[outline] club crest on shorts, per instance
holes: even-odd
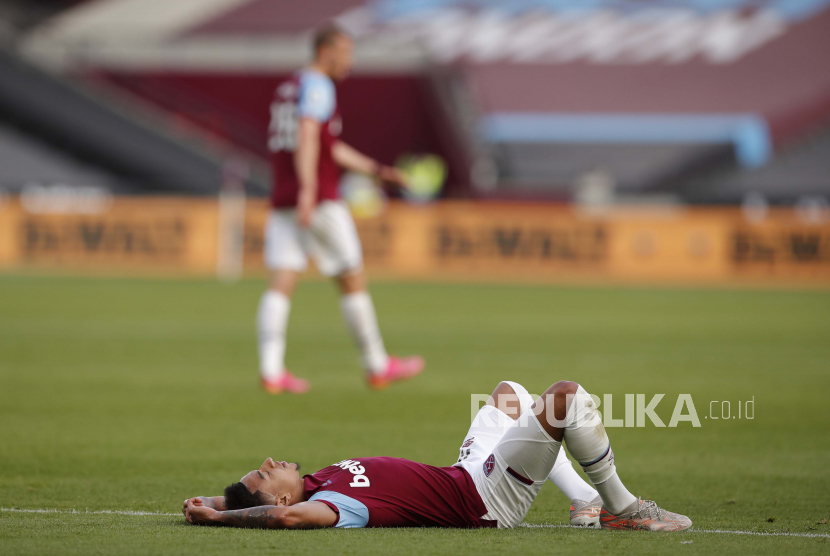
[[[483,464],[483,468],[485,475],[489,477],[493,470],[495,466],[494,454],[491,454]]]
[[[466,439],[464,443],[462,444],[462,448],[466,448],[472,445],[474,441],[474,437],[469,437],[471,438]]]

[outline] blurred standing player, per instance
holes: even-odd
[[[421,372],[425,363],[421,357],[399,358],[387,356],[371,298],[366,289],[362,266],[362,249],[353,220],[345,203],[339,199],[338,190],[341,168],[379,177],[385,181],[403,185],[403,178],[395,168],[384,166],[339,140],[342,124],[337,105],[334,81],[341,81],[348,75],[352,62],[353,41],[344,31],[330,25],[319,29],[314,38],[315,61],[278,87],[272,108],[269,141],[275,180],[271,198],[272,210],[265,229],[265,262],[270,272],[269,286],[260,301],[257,318],[260,365],[263,389],[274,394],[283,392],[304,393],[310,388],[308,382],[292,375],[285,367],[286,333],[291,298],[300,272],[305,270],[310,255],[322,274],[334,279],[340,289],[342,314],[359,348],[369,385],[380,390],[391,382],[410,378]]]

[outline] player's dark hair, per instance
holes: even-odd
[[[224,492],[225,500],[225,504],[228,510],[235,510],[265,505],[267,504],[258,491],[253,493],[241,482],[237,482],[232,484],[225,488]]]
[[[331,45],[337,37],[344,36],[348,37],[349,35],[343,28],[334,23],[327,23],[316,30],[313,41],[313,46],[315,54],[319,51],[321,47]]]

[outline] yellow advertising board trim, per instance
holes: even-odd
[[[762,221],[748,220],[738,207],[638,209],[616,209],[594,214],[563,205],[448,201],[423,206],[392,202],[386,212],[377,218],[357,220],[367,270],[371,275],[407,279],[490,280],[524,282],[577,281],[643,283],[749,283],[830,285],[830,221],[804,221],[792,210],[772,209]],[[13,197],[0,205],[0,268],[12,270],[44,269],[58,271],[202,276],[216,273],[219,226],[218,204],[215,198],[151,197],[117,197],[105,212],[93,214],[32,214]],[[243,252],[245,274],[261,275],[264,271],[262,260],[263,228],[270,208],[264,199],[247,200],[245,207]]]

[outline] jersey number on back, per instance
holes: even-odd
[[[271,104],[271,119],[269,127],[269,136],[268,147],[271,152],[288,151],[292,152],[296,149],[298,124],[297,113],[297,105],[294,101],[280,102],[278,101]]]

